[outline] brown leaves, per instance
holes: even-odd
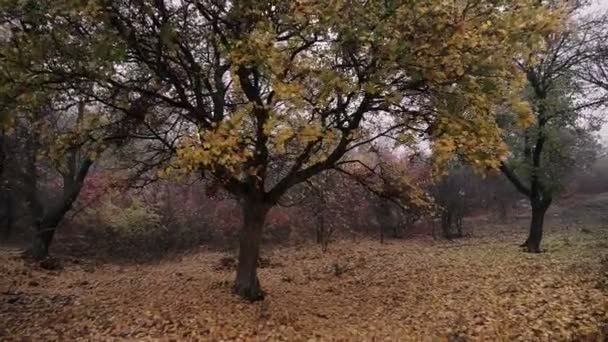
[[[561,237],[547,241],[548,254],[536,255],[521,254],[511,241],[483,238],[466,240],[466,244],[420,240],[400,241],[382,245],[375,241],[336,242],[327,254],[312,248],[296,250],[292,248],[278,249],[265,256],[264,262],[275,266],[260,269],[260,278],[269,295],[263,303],[249,305],[229,293],[234,274],[229,270],[213,270],[225,255],[214,253],[192,255],[181,260],[143,266],[99,266],[94,273],[87,273],[81,265],[69,264],[57,276],[39,268],[28,268],[20,261],[0,255],[1,264],[9,276],[0,279],[0,336],[3,340],[74,340],[80,338],[91,340],[134,340],[155,341],[184,340],[235,340],[239,341],[286,340],[449,340],[458,341],[481,340],[600,340],[601,326],[608,321],[608,293],[596,288],[599,266],[598,235],[585,234],[573,239],[569,246],[559,245]],[[39,282],[37,287],[27,286],[30,281]]]

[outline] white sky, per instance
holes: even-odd
[[[592,5],[585,12],[590,14],[594,12],[598,13],[604,11],[608,11],[608,0],[592,0]],[[600,134],[602,141],[605,146],[608,146],[608,113],[608,109],[600,109],[605,113],[599,113],[603,114],[604,120],[607,121],[604,125],[599,134]]]
[[[608,0],[595,0],[593,6],[593,7],[597,8],[601,8],[608,9]]]

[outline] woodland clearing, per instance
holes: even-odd
[[[0,272],[0,337],[4,341],[77,340],[150,340],[159,341],[182,340],[368,340],[457,341],[482,340],[599,341],[605,336],[608,319],[608,294],[603,285],[602,261],[606,248],[606,233],[597,227],[582,229],[570,226],[550,234],[546,241],[546,252],[541,254],[522,253],[514,243],[524,236],[499,227],[486,230],[493,232],[451,242],[420,238],[405,240],[391,240],[384,244],[370,240],[335,242],[325,254],[319,248],[287,247],[270,250],[264,256],[266,261],[260,271],[261,282],[268,295],[263,302],[251,304],[231,295],[229,289],[234,276],[232,265],[220,262],[227,254],[202,251],[158,263],[138,265],[96,264],[82,260],[64,260],[62,270],[49,271],[23,261],[14,251],[2,250]]]

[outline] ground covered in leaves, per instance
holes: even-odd
[[[2,251],[0,258],[0,341],[93,340],[296,340],[374,340],[456,341],[483,340],[600,341],[608,319],[608,292],[602,286],[601,258],[608,252],[607,236],[597,230],[576,230],[568,233],[553,234],[544,242],[547,252],[537,255],[521,253],[515,243],[523,236],[510,236],[499,239],[479,237],[453,242],[426,239],[394,240],[382,245],[378,242],[366,240],[334,243],[326,254],[314,246],[278,249],[266,253],[260,277],[268,296],[265,302],[250,304],[229,294],[234,271],[225,254],[202,252],[157,264],[139,265],[97,265],[81,260],[63,261],[63,269],[51,271],[26,263],[12,252]]]

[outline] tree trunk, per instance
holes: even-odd
[[[265,220],[269,207],[263,203],[247,200],[243,205],[243,226],[241,232],[237,272],[236,279],[234,286],[234,292],[243,298],[252,301],[262,300],[264,297],[257,275],[257,263],[259,255],[260,244]]]
[[[537,204],[532,206],[532,217],[530,227],[529,235],[526,241],[522,246],[526,248],[527,252],[534,253],[541,253],[540,246],[542,239],[543,233],[544,217],[547,210],[549,206]]]
[[[73,204],[76,200],[82,188],[84,180],[89,170],[93,163],[93,160],[87,158],[77,169],[74,159],[72,159],[72,171],[69,175],[64,175],[63,189],[63,193],[60,201],[46,210],[40,201],[40,197],[37,192],[38,190],[36,184],[29,188],[27,194],[33,216],[37,218],[36,231],[30,252],[35,259],[42,259],[48,256],[49,249],[54,237],[55,231],[67,212],[71,209]],[[75,158],[73,154],[71,158]]]
[[[34,259],[39,260],[46,258],[49,254],[49,249],[55,233],[56,227],[50,227],[43,225],[39,225],[37,228],[31,249],[31,254]]]
[[[452,215],[451,211],[447,210],[445,210],[442,214],[441,222],[442,226],[443,237],[449,240],[453,239],[452,230]]]
[[[5,196],[4,200],[2,204],[3,208],[2,209],[3,213],[1,215],[0,219],[0,223],[3,227],[3,232],[2,234],[5,240],[7,241],[11,238],[14,221],[15,220],[14,213],[15,210],[14,205],[14,201],[11,194],[5,189],[1,189],[6,193],[2,194]]]
[[[36,230],[31,249],[32,257],[38,260],[48,257],[50,246],[53,240],[56,229],[66,213],[71,207],[72,202],[64,202],[54,209],[49,213],[45,214],[37,223]]]
[[[501,223],[506,223],[508,218],[508,210],[506,201],[499,201],[498,206],[498,218]]]
[[[464,237],[463,230],[463,222],[462,224],[463,219],[463,215],[460,215],[460,213],[456,219],[456,237],[458,238],[462,238]]]

